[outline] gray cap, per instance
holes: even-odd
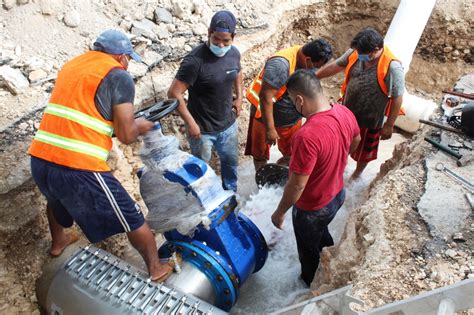
[[[134,51],[130,40],[123,32],[116,30],[111,29],[104,32],[97,38],[93,45],[95,51],[101,51],[110,54],[119,55],[123,54],[128,55],[134,60],[138,62],[142,62],[140,56]]]

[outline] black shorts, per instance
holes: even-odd
[[[58,223],[64,227],[70,227],[74,222],[78,224],[90,242],[96,243],[116,234],[136,230],[144,224],[144,218],[138,204],[134,202],[116,178],[109,172],[97,172],[76,170],[58,165],[35,157],[31,157],[31,164],[32,176],[40,190],[47,200],[48,206],[52,211]]]

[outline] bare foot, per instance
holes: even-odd
[[[72,231],[69,233],[65,234],[65,237],[61,240],[59,240],[53,243],[50,250],[50,255],[54,257],[57,257],[61,255],[67,246],[74,243],[79,240],[79,236],[76,232]]]
[[[360,179],[361,172],[358,172],[354,171],[354,172],[350,177],[348,181],[348,183],[350,183],[356,181]]]
[[[160,262],[158,266],[154,272],[150,276],[151,280],[155,282],[162,282],[164,281],[173,273],[174,269],[174,263],[171,261],[170,261],[162,263]]]

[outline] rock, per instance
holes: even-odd
[[[147,70],[147,66],[144,64],[143,63],[131,62],[129,65],[128,71],[133,78],[137,78],[141,77],[145,75]]]
[[[154,10],[155,12],[154,6],[150,5],[147,5],[145,8],[144,17],[150,20],[154,21]]]
[[[81,20],[79,12],[76,10],[71,10],[67,12],[66,12],[63,19],[66,26],[73,28],[75,28],[79,26]]]
[[[167,28],[170,33],[174,33],[176,30],[176,26],[173,24],[167,24]]]
[[[19,4],[20,5],[29,3],[29,0],[17,0],[17,4]]]
[[[120,23],[120,28],[126,31],[127,32],[129,32],[132,27],[133,23],[130,21],[128,21],[124,19]]]
[[[48,73],[41,69],[37,69],[29,73],[28,79],[33,83],[33,82],[38,81],[47,77],[48,75]]]
[[[466,239],[464,238],[462,233],[457,233],[453,234],[453,241],[456,242],[466,242]]]
[[[205,10],[206,6],[206,4],[201,0],[193,0],[192,5],[192,13],[198,15],[202,16]]]
[[[174,16],[179,17],[177,18],[183,19],[191,14],[191,10],[190,5],[188,2],[184,2],[179,0],[173,0],[172,2],[173,8],[172,12]]]
[[[437,265],[436,265],[431,268],[431,271],[430,278],[435,281],[439,283],[446,283],[450,278],[453,273],[448,263],[441,263]]]
[[[421,269],[420,273],[415,276],[415,279],[420,280],[422,280],[426,278],[426,273],[422,270]]]
[[[45,15],[52,15],[56,12],[57,12],[61,9],[60,4],[62,2],[57,1],[47,0],[41,0],[40,3],[40,9],[42,14]]]
[[[22,52],[21,46],[19,45],[18,44],[15,48],[15,55],[19,57],[21,56]]]
[[[375,239],[373,235],[369,233],[368,233],[364,235],[363,238],[366,243],[370,245],[374,243]]]
[[[140,21],[133,21],[132,24],[131,33],[137,36],[143,36],[152,39],[156,39],[156,34],[157,25],[151,21],[147,19],[144,19]]]
[[[20,70],[11,68],[9,65],[5,65],[0,67],[0,86],[6,87],[13,95],[18,95],[21,91],[21,90],[25,89],[29,87],[29,83],[27,79],[23,75]]]
[[[443,48],[443,51],[446,53],[448,53],[452,51],[453,49],[453,47],[451,46],[447,46]]]
[[[449,249],[445,251],[445,255],[449,257],[454,258],[456,255],[457,257],[457,252],[455,250]]]
[[[154,19],[157,24],[161,23],[170,24],[173,22],[173,17],[171,13],[167,10],[163,8],[157,8],[154,12]]]
[[[192,29],[194,35],[206,35],[208,32],[208,27],[205,25],[201,23],[197,23],[199,24],[194,25]]]
[[[15,0],[4,0],[3,3],[3,7],[7,10],[8,10],[12,9],[15,5]]]
[[[141,10],[137,10],[133,13],[132,18],[133,16],[133,20],[139,20],[139,21],[143,20],[147,18],[145,14],[146,13]]]
[[[157,35],[159,39],[167,39],[171,36],[168,30],[168,28],[166,24],[162,24],[158,26],[156,30],[156,35]]]
[[[163,56],[160,54],[152,50],[146,50],[143,57],[143,61],[148,65],[155,65],[162,61],[163,60]]]

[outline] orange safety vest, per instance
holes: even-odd
[[[264,74],[264,68],[262,68],[258,75],[253,81],[249,87],[246,92],[246,97],[252,105],[256,107],[256,112],[255,116],[257,119],[262,117],[261,111],[259,94],[261,90],[262,83],[262,79]],[[277,52],[274,55],[267,59],[267,61],[275,57],[282,57],[288,60],[290,66],[289,69],[289,75],[293,74],[296,69],[297,57],[298,50],[303,46],[299,45],[300,46],[294,46],[290,48],[284,49]],[[273,99],[274,103],[280,99],[284,95],[286,91],[286,85],[283,85],[278,91],[276,95]]]
[[[389,73],[390,63],[395,60],[399,61],[390,50],[387,46],[384,46],[383,52],[379,58],[377,65],[377,79],[379,86],[384,94],[389,98],[389,100],[385,111],[385,115],[388,116],[390,112],[390,108],[392,100],[388,92],[388,88],[385,83],[385,79],[388,73]],[[358,59],[358,54],[355,49],[350,55],[348,59],[348,63],[345,69],[345,77],[341,89],[341,94],[342,98],[344,97],[349,79],[349,75],[352,68]],[[404,115],[405,113],[401,107],[399,115]]]
[[[95,171],[110,171],[106,162],[112,146],[113,125],[111,121],[105,120],[97,110],[94,98],[99,85],[106,75],[114,68],[124,69],[122,65],[111,56],[101,52],[92,51],[81,55],[66,63],[58,74],[55,86],[37,132],[33,140],[28,153],[33,156],[64,166],[76,169]]]

